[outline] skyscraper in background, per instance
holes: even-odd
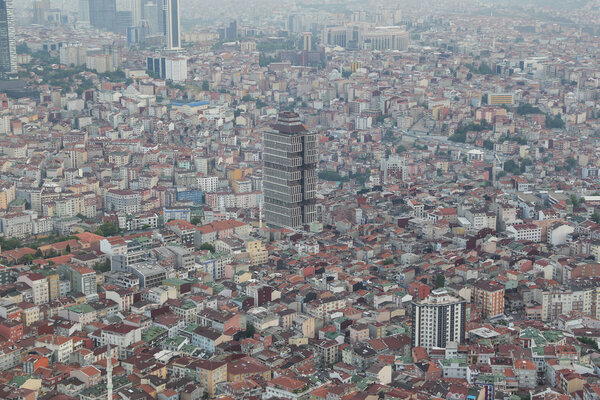
[[[218,30],[220,38],[220,39],[225,40],[236,40],[237,38],[237,21],[234,20],[227,26]]]
[[[162,10],[156,2],[146,2],[143,6],[143,18],[147,23],[149,28],[150,34],[157,34],[162,31],[160,30],[159,15],[159,11]]]
[[[141,22],[142,18],[142,7],[141,0],[122,0],[117,3],[117,11],[126,11],[131,12],[131,26],[139,26]]]
[[[317,137],[315,133],[309,132],[301,122],[298,114],[291,112],[281,112],[276,123],[271,130],[265,132],[264,137],[263,161],[264,165],[263,178],[265,220],[269,226],[279,228],[299,228],[316,220],[316,192],[317,174],[316,170],[317,160]]]
[[[167,49],[177,49],[181,47],[180,26],[180,0],[164,0],[163,8],[164,18],[164,23],[163,23]]]
[[[117,28],[117,17],[116,0],[89,0],[89,12],[90,24],[94,27],[111,31],[115,31]]]
[[[86,25],[90,24],[90,0],[79,0],[78,5],[78,18],[79,22]]]
[[[10,74],[15,74],[17,71],[17,62],[15,38],[15,30],[13,10],[13,0],[0,0],[0,74],[3,78]]]

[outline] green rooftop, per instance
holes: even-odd
[[[95,310],[91,305],[84,303],[82,304],[76,305],[68,307],[66,308],[70,311],[81,314],[85,314],[95,312]]]
[[[107,394],[106,383],[102,382],[86,389],[79,393],[82,397],[92,399],[100,399],[105,400]],[[113,378],[113,384],[114,392],[126,387],[132,386],[132,380],[128,379],[126,375],[121,375]]]
[[[185,354],[191,355],[192,354],[198,349],[198,347],[191,344],[185,344],[184,347],[183,345],[179,351]]]
[[[501,374],[496,374],[487,373],[483,374],[480,374],[477,378],[475,384],[496,384],[496,383],[505,381],[505,376]]]
[[[167,345],[177,347],[181,345],[187,338],[186,338],[182,336],[178,336],[171,338],[167,338],[165,341],[165,345]]]
[[[187,332],[191,334],[196,328],[200,326],[201,325],[195,324],[189,324],[183,328],[183,331]]]
[[[11,386],[17,387],[19,388],[27,382],[31,377],[28,375],[23,375],[21,376],[15,376],[9,384]]]
[[[163,334],[167,332],[167,330],[161,327],[155,326],[153,326],[145,331],[142,335],[142,339],[147,342],[151,342]]]
[[[177,278],[169,278],[164,280],[163,279],[163,284],[166,285],[181,287],[183,285],[189,282],[185,280]]]
[[[458,364],[460,366],[465,367],[467,366],[467,362],[465,358],[455,358],[451,359],[446,359],[440,360],[440,362],[443,366],[448,367],[449,367],[454,364]]]

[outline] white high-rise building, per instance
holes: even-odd
[[[412,343],[413,347],[421,346],[428,350],[434,347],[445,348],[448,342],[454,342],[463,343],[465,336],[465,316],[466,300],[450,295],[445,289],[439,289],[431,292],[429,296],[422,300],[413,302],[413,316]]]
[[[59,57],[61,65],[72,66],[70,65],[78,66],[85,65],[87,61],[87,48],[79,43],[74,44],[70,44],[62,46],[59,51]]]
[[[187,59],[184,57],[179,57],[175,58],[166,58],[166,68],[165,75],[166,79],[170,79],[174,82],[183,82],[187,80],[188,73],[187,66]]]

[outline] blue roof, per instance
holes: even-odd
[[[190,107],[196,107],[206,105],[210,104],[209,103],[208,101],[198,101],[196,102],[187,103],[174,102],[170,103],[174,106],[182,106],[186,105]]]

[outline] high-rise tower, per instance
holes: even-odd
[[[421,301],[414,301],[412,309],[413,314],[412,343],[413,347],[421,346],[428,350],[434,347],[444,348],[448,342],[455,342],[460,343],[464,342],[465,336],[465,324],[466,300],[450,295],[445,289],[438,289],[431,292],[429,296]]]
[[[5,77],[8,75],[17,73],[17,63],[15,37],[15,30],[13,8],[13,0],[0,0],[0,77]]]
[[[180,26],[180,0],[163,0],[164,26],[166,42],[166,49],[178,49],[181,47]]]
[[[118,29],[116,4],[115,0],[89,0],[89,14],[90,24],[94,27],[110,31],[115,31]]]
[[[295,229],[316,220],[316,208],[315,204],[317,176],[317,137],[315,133],[309,132],[301,122],[298,114],[291,112],[280,112],[276,124],[264,134],[263,148],[263,183],[265,220],[269,226],[278,228],[285,227]]]

